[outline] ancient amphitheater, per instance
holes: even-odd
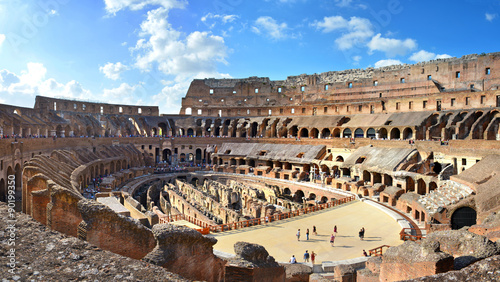
[[[500,275],[500,52],[373,69],[358,69],[309,75],[291,76],[281,82],[263,78],[194,80],[182,101],[180,115],[161,115],[157,106],[136,106],[67,100],[37,96],[33,109],[0,104],[0,207],[3,219],[0,224],[0,272],[5,280],[110,280],[157,281],[161,280],[252,281],[391,281],[419,278],[423,281],[454,280],[495,281]],[[319,252],[316,261],[303,263],[302,252],[307,249]],[[333,248],[328,241],[337,223],[340,229]],[[360,227],[368,229],[364,241],[357,238]],[[293,252],[300,263],[290,264],[287,259]],[[318,226],[318,235],[312,233],[312,225]],[[306,228],[310,230],[310,241],[306,240]],[[364,248],[371,257],[361,256]],[[295,235],[300,227],[301,241]]]

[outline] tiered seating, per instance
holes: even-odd
[[[438,188],[425,195],[421,196],[418,201],[423,205],[430,214],[436,213],[438,208],[447,206],[456,203],[462,199],[467,197],[474,192],[471,188],[465,185],[449,180],[443,182],[443,184]]]

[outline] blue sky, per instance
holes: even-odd
[[[455,1],[395,0],[378,1],[344,0],[148,0],[0,0],[0,103],[33,107],[35,95],[114,103],[145,105],[159,105],[161,113],[175,114],[179,112],[181,100],[193,78],[242,78],[252,76],[269,77],[273,80],[281,80],[291,75],[308,74],[355,68],[378,67],[390,64],[411,63],[452,56],[457,57],[468,54],[499,51],[500,0]]]

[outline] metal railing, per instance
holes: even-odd
[[[344,198],[321,204],[285,213],[276,214],[268,217],[263,217],[242,221],[218,225],[211,225],[201,220],[188,215],[182,214],[167,216],[160,216],[159,223],[168,223],[180,220],[185,220],[203,228],[195,229],[203,234],[207,234],[210,232],[221,232],[239,229],[254,226],[266,224],[272,222],[286,219],[333,207],[341,205],[352,201],[357,198],[354,196]]]

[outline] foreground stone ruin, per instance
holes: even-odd
[[[8,264],[2,263],[0,272],[10,279],[61,280],[82,279],[127,280],[282,281],[323,281],[327,279],[346,281],[391,281],[416,279],[423,281],[470,278],[475,281],[490,281],[499,275],[500,199],[500,53],[492,53],[375,69],[355,70],[289,77],[281,82],[262,78],[193,80],[178,115],[159,115],[158,107],[83,102],[37,96],[33,109],[0,104],[0,197],[3,220],[16,213],[16,273],[10,273]],[[402,226],[401,238],[408,241],[384,250],[382,257],[371,257],[366,262],[335,265],[330,273],[320,274],[309,265],[278,262],[262,246],[241,242],[235,245],[235,257],[214,254],[215,239],[205,234],[249,227],[317,211],[357,200],[369,201],[387,209]],[[8,261],[10,228],[6,220],[1,223],[0,256]],[[197,228],[179,227],[171,224],[182,219]],[[29,249],[39,258],[29,260]]]

